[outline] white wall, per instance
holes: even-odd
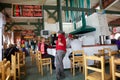
[[[0,61],[2,61],[2,47],[3,49],[2,42],[2,37],[3,33],[2,35],[3,31],[3,28],[5,23],[6,23],[4,15],[1,13],[0,14]]]
[[[73,24],[71,23],[63,23],[63,31],[67,33],[69,33],[73,31],[74,29]]]
[[[92,35],[95,36],[96,43],[99,43],[99,35],[103,35],[107,36],[111,34],[110,33],[107,21],[106,14],[93,13],[93,14],[89,16],[86,20],[87,25],[97,28],[96,29],[95,33],[94,31]]]
[[[89,33],[84,34],[84,35],[89,36],[94,36],[95,38],[95,42],[98,43],[99,43],[99,35],[103,35],[107,36],[111,34],[110,33],[107,21],[106,14],[94,13],[93,14],[87,17],[86,20],[86,24],[88,25],[96,28],[96,31]],[[55,31],[59,31],[59,24],[57,23],[53,24],[45,23],[45,28],[46,30]],[[75,30],[74,29],[73,23],[63,23],[63,31],[67,32],[65,33],[69,33]],[[78,28],[82,26],[82,22],[80,21],[76,23],[76,28]]]
[[[47,30],[54,31],[54,32],[59,31],[59,28],[57,23],[52,24],[45,22],[45,26],[44,24],[45,28],[43,29]]]
[[[45,30],[50,30],[51,31],[58,32],[59,30],[59,23],[58,22],[53,24],[52,24],[45,22]],[[69,32],[73,31],[74,28],[72,23],[63,23],[63,31],[66,33],[71,33]]]

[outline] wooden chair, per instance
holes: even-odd
[[[73,51],[72,54],[72,58],[70,59],[71,63],[71,71],[74,77],[75,75],[75,68],[76,66],[79,67],[80,73],[81,71],[81,67],[83,71],[84,74],[84,55],[83,57],[84,53],[84,50],[76,50],[78,51]],[[74,56],[76,55],[82,55],[80,56]]]
[[[36,64],[39,69],[39,64],[38,55],[39,55],[38,51],[35,55],[36,63]]]
[[[39,66],[39,71],[43,77],[43,66],[47,66],[47,69],[49,66],[50,74],[52,74],[52,65],[51,58],[42,58],[42,54],[41,56],[42,53],[39,51],[37,52],[38,56],[39,64],[38,62]]]
[[[105,72],[105,68],[104,64],[105,64],[104,60],[104,56],[99,56],[101,57],[95,56],[88,56],[84,55],[85,67],[85,80],[109,80],[112,78],[107,74]],[[87,62],[89,61],[87,60],[95,60],[100,61],[101,65],[101,68],[93,67],[94,66],[89,66]],[[93,72],[89,73],[89,71],[90,70]]]
[[[2,79],[2,67],[7,61],[7,59],[5,58],[1,61],[0,62],[0,79]]]
[[[7,61],[6,63],[2,65],[2,80],[9,80],[10,78],[10,61]]]
[[[5,57],[0,63],[0,65],[2,65],[6,63],[7,61],[7,59]]]
[[[33,50],[31,48],[30,51],[30,56],[32,64],[34,63],[35,58],[35,54],[33,54]]]
[[[109,52],[112,50],[109,48],[104,48],[100,50],[97,51],[99,52],[93,55],[97,56],[104,56],[105,63],[109,63]],[[94,61],[94,65],[97,67],[100,67],[100,62],[98,61]]]
[[[22,74],[26,75],[26,70],[25,57],[25,52],[18,52],[20,53],[16,53],[17,59],[17,66],[16,67],[18,71],[18,79],[20,79],[20,74]],[[22,68],[22,69],[21,70],[21,68]]]
[[[116,68],[117,64],[118,65],[120,66],[120,58],[116,58],[115,55],[118,54],[118,51],[111,51],[110,53],[111,57],[111,61],[112,73],[112,80],[116,80],[116,77],[119,77],[120,79],[120,73]]]
[[[10,75],[12,78],[12,80],[16,80],[16,64],[17,66],[16,60],[16,56],[15,55],[11,55],[11,66]]]
[[[110,48],[103,48],[104,53],[103,53],[105,56],[105,63],[109,63],[109,52],[112,51]]]

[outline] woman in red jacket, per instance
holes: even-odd
[[[45,43],[45,38],[42,38],[40,43],[38,43],[38,50],[41,51],[42,54],[42,58],[51,58],[52,62],[52,68],[55,69],[54,60],[54,56],[51,55],[47,53],[47,48],[50,47],[46,44]]]

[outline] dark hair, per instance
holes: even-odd
[[[62,34],[65,35],[65,32],[63,31],[58,31],[58,34]]]

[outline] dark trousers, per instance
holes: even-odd
[[[72,52],[71,52],[68,57],[70,60],[72,57]],[[75,56],[82,56],[82,54],[75,54]]]
[[[63,63],[63,59],[65,55],[65,51],[61,50],[57,50],[56,59],[56,76],[57,80],[59,80],[63,77],[65,76],[64,71]]]
[[[43,58],[51,58],[52,64],[52,68],[55,69],[55,64],[54,66],[55,61],[55,57],[54,56],[49,54],[42,55]]]

